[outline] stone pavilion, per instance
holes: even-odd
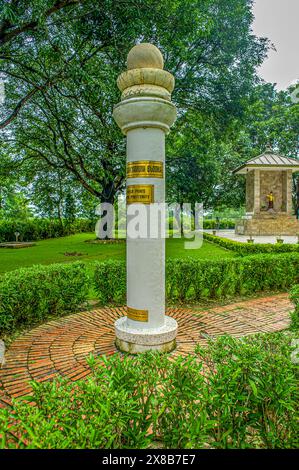
[[[299,222],[293,214],[292,191],[293,180],[292,174],[299,171],[299,160],[276,154],[269,147],[264,153],[248,161],[233,171],[234,174],[246,176],[246,214],[243,218],[236,221],[235,233],[239,235],[299,235]]]

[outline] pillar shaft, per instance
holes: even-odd
[[[137,239],[131,238],[129,223],[134,223],[134,216],[130,215],[130,205],[128,205],[127,222],[128,226],[127,233],[127,306],[132,309],[143,310],[148,312],[147,328],[163,326],[165,321],[165,239],[159,229],[158,222],[153,211],[150,213],[151,205],[144,205],[143,209],[147,217],[140,217],[139,224],[145,225],[139,229],[141,233],[147,232],[146,238]],[[127,178],[127,192],[130,186],[141,186],[148,185],[153,187],[153,198],[155,203],[164,203],[165,199],[165,134],[162,129],[150,128],[137,128],[127,133],[127,164],[139,166],[140,170],[133,173],[135,177]],[[161,167],[161,176],[154,178],[140,175],[148,162],[152,162],[152,167]],[[128,325],[138,329],[144,327],[143,323],[135,320],[128,315]],[[135,206],[138,211],[139,204]],[[158,229],[155,235],[155,228]],[[150,228],[152,232],[151,237]]]

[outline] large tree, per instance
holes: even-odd
[[[172,170],[171,158],[180,165],[192,166],[192,175],[196,174],[201,188],[208,188],[207,179],[214,181],[220,170],[216,161],[219,142],[233,121],[243,118],[245,98],[251,93],[256,81],[255,69],[262,61],[267,51],[267,40],[255,38],[251,30],[252,16],[252,0],[145,0],[126,1],[101,0],[95,9],[93,0],[70,1],[38,0],[6,0],[2,9],[0,23],[0,37],[2,41],[0,52],[0,73],[6,78],[6,101],[1,114],[2,135],[9,144],[8,153],[11,162],[1,172],[16,169],[32,179],[32,168],[39,172],[45,167],[45,179],[53,172],[67,172],[71,179],[101,201],[113,201],[116,194],[123,188],[125,152],[124,140],[112,119],[112,107],[120,99],[115,77],[124,69],[127,52],[138,41],[154,42],[163,52],[167,68],[176,78],[176,86],[173,98],[178,107],[179,117],[168,144],[169,166]],[[208,173],[194,160],[196,155],[203,163]],[[189,151],[182,154],[181,142],[185,142],[184,148]],[[202,191],[203,198],[210,200],[210,196]],[[194,142],[190,141],[195,134]]]

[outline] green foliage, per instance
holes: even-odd
[[[182,302],[189,301],[197,301],[210,298],[223,298],[231,296],[251,294],[255,292],[271,290],[284,290],[299,281],[299,254],[295,253],[273,255],[262,254],[244,257],[228,258],[217,260],[205,260],[188,258],[184,259],[168,259],[166,263],[166,297],[168,302],[178,301]],[[117,261],[111,260],[107,262],[96,263],[94,280],[97,296],[103,304],[111,302],[120,303],[125,303],[126,293],[126,273],[124,261]]]
[[[24,241],[31,241],[43,239],[60,237],[81,232],[89,232],[93,230],[95,226],[95,221],[88,219],[76,219],[71,221],[67,219],[62,220],[56,219],[34,218],[36,219],[20,220],[9,219],[5,220],[0,220],[0,242],[16,241],[15,233],[17,230],[20,234],[19,240]]]
[[[21,194],[16,192],[13,186],[9,187],[5,187],[5,183],[1,181],[0,190],[0,219],[20,219],[25,220],[29,218],[32,214],[28,207],[30,201]]]
[[[14,400],[13,409],[0,409],[0,434],[2,438],[2,448],[135,448],[147,448],[151,446],[167,448],[298,448],[296,421],[298,414],[298,390],[296,383],[295,367],[290,360],[291,350],[290,339],[282,334],[252,336],[241,339],[223,337],[209,343],[205,348],[197,346],[195,355],[168,360],[170,356],[148,353],[134,357],[117,355],[96,359],[91,356],[88,360],[92,373],[88,380],[80,380],[73,384],[62,378],[48,383],[33,383],[33,395],[23,399]]]
[[[203,229],[234,229],[235,227],[235,219],[221,218],[219,221],[215,219],[204,219],[203,222]]]
[[[203,218],[203,229],[209,230],[210,229],[235,229],[235,220],[228,218],[222,218],[218,220],[214,218]],[[188,216],[185,214],[180,214],[183,223],[183,227],[185,231],[187,231],[191,229],[194,230],[194,217]],[[179,230],[180,228],[178,222],[174,216],[172,216],[167,218],[167,226],[171,232],[171,230]]]
[[[248,101],[244,115],[245,129],[239,126],[239,134],[245,144],[245,139],[262,151],[269,143],[274,148],[278,149],[281,153],[291,157],[298,157],[298,139],[299,117],[299,104],[292,97],[294,90],[298,87],[298,83],[292,85],[286,90],[277,91],[272,83],[265,83],[257,86],[253,91]],[[238,126],[237,121],[234,125]]]
[[[61,264],[53,264],[49,266],[35,266],[31,268],[21,269],[4,274],[0,279],[0,332],[12,332],[15,328],[25,326],[27,327],[46,320],[50,316],[60,316],[65,314],[74,312],[86,301],[88,294],[88,279],[85,264],[78,262],[65,265]]]
[[[126,296],[126,263],[122,260],[106,260],[108,261],[95,263],[94,282],[95,289],[97,296],[103,305],[105,304],[114,302],[119,303],[124,303]]]
[[[295,331],[299,330],[299,285],[295,285],[292,289],[290,293],[290,298],[294,304],[295,305],[295,309],[291,314],[291,324],[290,326],[291,330],[295,330]]]
[[[239,256],[246,256],[252,254],[256,254],[267,253],[271,254],[280,253],[295,253],[299,252],[299,244],[273,244],[269,243],[265,244],[257,243],[256,244],[252,243],[252,244],[235,241],[217,236],[207,233],[203,233],[203,237],[207,240],[229,250],[237,252]]]
[[[115,82],[118,74],[124,70],[127,53],[136,42],[152,42],[160,48],[166,60],[166,68],[175,75],[176,81],[173,99],[179,110],[176,131],[169,142],[169,156],[184,157],[184,166],[179,186],[190,188],[189,193],[192,200],[198,195],[198,188],[202,188],[204,200],[210,200],[222,174],[217,151],[230,122],[243,114],[243,102],[256,83],[256,67],[262,63],[268,49],[268,41],[252,34],[252,0],[143,0],[125,3],[111,0],[102,0],[95,10],[93,0],[55,2],[54,0],[23,0],[6,5],[0,20],[0,42],[3,74],[8,77],[5,85],[6,99],[0,111],[0,126],[8,130],[11,137],[7,143],[8,164],[0,167],[0,175],[17,172],[22,168],[20,178],[30,183],[31,195],[39,210],[57,210],[66,204],[67,181],[103,201],[112,201],[117,193],[124,188],[125,161],[124,139],[112,118],[112,106],[120,100],[120,93]],[[190,181],[189,153],[197,155],[192,164],[194,180]],[[181,176],[179,167],[175,175]],[[60,192],[59,178],[63,187]]]
[[[210,416],[214,416],[219,425],[210,431],[214,440],[214,447],[226,448],[230,447],[237,448],[255,447],[278,448],[289,448],[298,447],[299,443],[297,431],[298,407],[297,367],[291,363],[291,353],[290,338],[282,333],[250,336],[238,340],[225,336],[220,338],[207,349],[200,347],[196,350],[199,360],[203,360],[208,367],[207,375],[208,380],[206,393],[211,397],[208,404]]]
[[[234,219],[240,218],[245,215],[245,208],[241,206],[240,207],[236,206],[235,208],[224,205],[218,204],[218,205],[204,217],[208,218],[215,219],[217,218],[221,220],[222,219],[231,219],[236,220]]]

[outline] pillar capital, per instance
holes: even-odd
[[[159,128],[168,134],[170,126],[174,123],[176,116],[176,108],[171,102],[171,93],[174,88],[174,77],[168,72],[162,69],[164,65],[162,55],[158,48],[151,44],[144,43],[134,46],[128,54],[127,63],[128,70],[120,74],[117,81],[118,87],[122,93],[121,98],[121,102],[114,107],[113,115],[118,125],[125,135],[129,130],[140,127],[150,127]]]

